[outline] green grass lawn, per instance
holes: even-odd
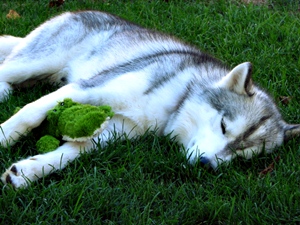
[[[40,180],[27,189],[16,191],[9,186],[0,185],[0,224],[168,224],[300,224],[300,149],[298,140],[293,140],[270,155],[259,155],[248,161],[237,159],[215,172],[197,165],[191,166],[180,152],[178,146],[167,137],[157,137],[151,132],[133,140],[113,141],[105,148],[88,155],[84,155],[66,168]],[[285,119],[291,123],[300,123],[300,21],[299,2],[290,0],[271,1],[264,5],[249,5],[226,1],[162,1],[73,0],[67,0],[63,6],[58,8],[49,8],[47,0],[2,0],[0,7],[0,34],[24,36],[35,27],[47,19],[64,11],[90,9],[107,11],[147,27],[175,35],[214,55],[232,67],[244,61],[252,61],[254,68],[254,80],[271,94],[278,105]],[[4,121],[12,115],[15,107],[24,105],[44,94],[52,91],[56,88],[45,84],[28,89],[18,90],[13,93],[10,99],[0,104],[0,122]],[[36,154],[34,136],[30,134],[8,149],[0,148],[0,163],[1,173],[15,161],[30,155]],[[21,15],[21,19],[11,20],[6,19],[6,15],[11,8]],[[264,176],[260,173],[274,162],[274,170]],[[288,105],[282,104],[279,100],[281,96],[292,97]]]

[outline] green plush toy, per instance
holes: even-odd
[[[96,136],[100,134],[104,130],[108,123],[108,121],[114,114],[112,111],[110,106],[95,106],[73,102],[71,99],[66,99],[63,101],[58,103],[58,105],[47,113],[47,118],[38,129],[42,132],[44,136],[40,138],[36,145],[37,149],[39,153],[44,153],[52,151],[59,147],[60,143],[59,139],[66,141],[72,141],[83,142]]]

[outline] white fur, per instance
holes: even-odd
[[[10,55],[14,47],[19,44],[22,40],[22,38],[10,36],[6,35],[8,36],[1,36],[0,39],[1,46],[0,51],[0,63],[2,63],[8,55]]]

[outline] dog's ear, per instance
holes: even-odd
[[[252,66],[250,62],[246,62],[241,64],[240,64],[230,71],[226,76],[222,78],[218,85],[221,87],[226,88],[239,94],[241,94],[251,96],[253,95],[252,91],[253,85],[252,78],[251,80],[252,72]]]
[[[284,129],[284,141],[286,142],[293,138],[298,137],[300,137],[300,124],[287,124],[287,125]]]

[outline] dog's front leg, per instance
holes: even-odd
[[[17,113],[5,122],[0,126],[0,142],[2,146],[6,147],[14,143],[21,135],[25,135],[34,128],[40,125],[45,118],[48,110],[52,108],[60,101],[66,98],[71,98],[75,101],[82,103],[85,103],[88,98],[86,95],[88,93],[83,91],[78,85],[73,83],[65,86],[33,102],[26,105]]]
[[[53,172],[56,170],[63,169],[67,164],[75,159],[80,156],[81,152],[88,152],[92,149],[93,145],[92,140],[87,142],[67,142],[54,151],[41,155],[36,155],[20,161],[15,163],[7,169],[5,173],[1,177],[2,182],[5,184],[11,184],[15,188],[24,188],[30,185],[32,182]]]

